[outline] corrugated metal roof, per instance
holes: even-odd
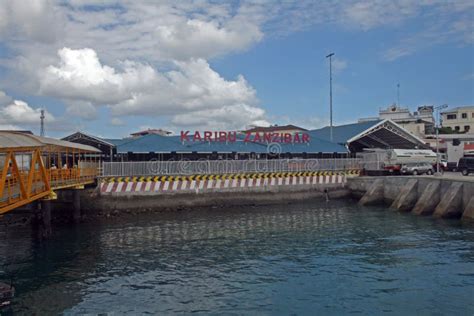
[[[0,132],[0,148],[9,148],[32,147],[40,147],[44,145],[41,142],[31,137],[31,135],[27,134],[11,132]]]
[[[45,145],[51,145],[63,147],[67,148],[76,149],[82,150],[90,152],[97,152],[97,153],[101,152],[100,150],[94,147],[78,143],[60,140],[52,138],[39,136],[35,135],[30,135],[30,137],[37,139],[37,140]]]
[[[333,126],[333,141],[339,144],[346,144],[348,140],[357,135],[381,122],[383,120],[376,120],[374,121],[370,121],[351,124],[342,125],[338,126]],[[323,128],[315,130],[309,131],[310,136],[322,139],[328,141],[330,140],[330,127],[328,126]]]
[[[10,132],[0,132],[0,148],[8,148],[31,147],[41,147],[47,145],[52,145],[61,147],[78,149],[90,152],[100,152],[100,150],[90,146],[59,140],[52,138],[44,137],[33,135],[20,133]]]
[[[150,152],[161,153],[168,153],[172,152],[181,153],[189,153],[193,152],[202,153],[210,153],[214,152],[225,153],[230,153],[234,152],[241,153],[268,153],[268,147],[266,143],[262,143],[246,142],[242,141],[243,136],[239,135],[237,141],[233,142],[181,142],[179,136],[164,136],[153,134],[130,140],[121,144],[117,144],[117,153],[124,153],[130,152],[139,153],[146,153]],[[311,136],[309,143],[293,143],[295,144],[277,143],[281,148],[281,153],[317,153],[321,152],[328,153],[348,153],[345,146]]]

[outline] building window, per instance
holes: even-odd
[[[460,127],[459,126],[455,126],[455,131],[459,132],[460,131]]]
[[[448,120],[452,120],[456,119],[456,114],[448,114],[447,117]]]
[[[462,113],[462,117],[463,119],[467,119],[467,113]]]
[[[464,131],[467,132],[469,132],[470,128],[470,126],[469,125],[465,125],[464,127]]]
[[[470,114],[472,114],[472,118],[474,118],[474,112],[472,113]]]

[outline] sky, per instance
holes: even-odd
[[[335,124],[356,122],[358,118],[376,116],[379,109],[397,102],[397,84],[400,84],[400,104],[413,110],[422,105],[447,104],[451,107],[474,105],[474,1],[421,0],[267,1],[142,1],[34,0],[28,1],[0,0],[0,129],[29,129],[38,134],[40,109],[46,110],[45,128],[47,136],[60,137],[79,131],[107,138],[124,137],[135,131],[150,128],[162,128],[178,133],[182,130],[239,130],[251,125],[294,124],[310,129],[326,126],[329,121],[329,62],[325,56],[333,52],[333,115]]]

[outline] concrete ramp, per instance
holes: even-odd
[[[431,181],[426,187],[412,210],[412,212],[418,215],[432,215],[440,201],[440,181]]]
[[[400,192],[395,199],[391,205],[390,208],[400,211],[404,212],[408,212],[412,210],[416,203],[418,198],[417,188],[418,184],[418,179],[410,179],[405,186],[402,187]]]
[[[384,204],[384,188],[383,179],[376,179],[372,184],[367,191],[362,197],[359,202],[359,205],[363,206]]]
[[[474,196],[472,196],[463,212],[462,219],[463,220],[467,220],[474,221]]]
[[[435,210],[434,215],[435,217],[444,218],[452,218],[461,217],[463,212],[462,205],[462,193],[463,184],[459,182],[453,182],[449,188],[447,192],[443,193],[443,197],[438,205]]]

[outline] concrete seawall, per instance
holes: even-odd
[[[264,204],[281,203],[316,198],[326,198],[326,191],[330,199],[350,197],[350,192],[346,187],[347,178],[357,174],[342,172],[320,172],[316,174],[307,172],[299,172],[301,173],[273,174],[188,176],[138,177],[130,177],[128,182],[121,178],[112,178],[105,179],[99,184],[94,197],[84,197],[82,205],[84,209],[100,211],[135,211],[161,209],[178,209],[182,207],[223,205]]]
[[[351,192],[353,197],[360,198],[359,205],[389,205],[392,209],[405,212],[412,212],[418,215],[431,215],[442,218],[461,218],[464,220],[474,220],[474,182],[467,180],[457,180],[432,177],[406,176],[394,176],[390,177],[360,177],[348,179],[347,187]]]

